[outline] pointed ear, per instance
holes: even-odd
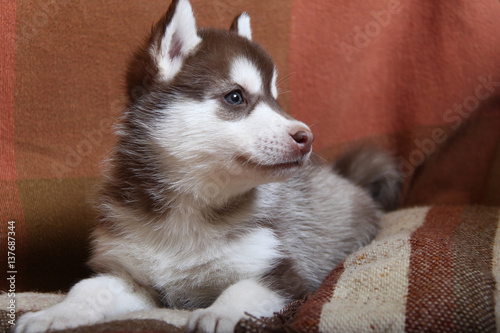
[[[250,40],[252,40],[252,33],[250,23],[250,17],[247,12],[243,12],[243,13],[236,17],[233,22],[231,26],[230,30],[237,33],[241,36],[248,38]]]
[[[200,43],[201,39],[197,34],[196,21],[190,4],[188,0],[173,0],[166,14],[157,24],[153,29],[150,41],[149,51],[158,68],[159,78],[165,81],[169,81],[178,73],[182,66],[184,60],[189,53]]]

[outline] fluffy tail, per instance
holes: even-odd
[[[397,208],[400,199],[402,180],[397,168],[396,162],[387,152],[372,148],[361,147],[344,152],[336,162],[333,167],[335,171],[368,191],[376,202],[386,211]]]

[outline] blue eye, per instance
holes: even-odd
[[[241,91],[237,90],[236,90],[229,93],[224,97],[227,102],[232,105],[239,105],[243,103],[244,103],[244,99],[243,99]]]

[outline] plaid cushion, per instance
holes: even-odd
[[[386,215],[382,220],[381,231],[374,242],[353,254],[331,272],[317,291],[304,300],[294,302],[272,318],[257,318],[241,321],[236,328],[237,332],[418,332],[426,331],[441,332],[495,332],[500,315],[497,304],[500,294],[495,285],[500,278],[500,208],[477,206],[436,206],[400,210]],[[116,331],[139,332],[177,332],[179,326],[185,323],[187,312],[160,309],[132,314],[120,321],[79,328],[70,332],[112,332]],[[43,308],[60,301],[62,295],[19,294],[17,298],[17,315],[21,312]],[[9,317],[6,311],[9,299],[6,295],[0,295],[0,328],[7,329]]]
[[[244,10],[251,14],[255,40],[262,44],[276,60],[280,76],[280,100],[285,110],[310,125],[316,136],[315,150],[328,160],[332,159],[346,146],[356,141],[372,143],[394,151],[405,176],[404,205],[445,204],[500,204],[500,109],[499,105],[500,79],[500,26],[498,1],[484,0],[458,4],[453,0],[435,2],[384,0],[366,1],[339,0],[335,1],[285,0],[266,2],[250,1],[192,0],[199,26],[227,27],[235,15]],[[89,273],[85,266],[88,231],[96,220],[88,198],[99,176],[99,164],[113,144],[112,124],[123,108],[122,88],[124,69],[133,49],[147,33],[151,25],[167,7],[164,1],[44,1],[3,1],[0,16],[0,104],[0,272],[7,272],[7,221],[16,221],[16,291],[31,290],[47,291],[65,289]],[[6,281],[1,279],[0,290],[8,288]]]
[[[386,215],[382,222],[382,230],[374,242],[350,256],[330,273],[319,289],[305,300],[293,303],[273,318],[248,320],[240,323],[238,331],[269,332],[296,331],[301,332],[464,332],[495,332],[500,314],[497,304],[500,294],[495,285],[500,277],[499,263],[500,255],[499,208],[474,206],[440,206],[429,208],[417,208],[399,211]]]

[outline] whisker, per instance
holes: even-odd
[[[313,158],[316,158],[322,161],[322,162],[329,163],[331,162],[327,160],[323,157],[317,153],[314,152],[311,154],[315,157]]]
[[[281,95],[291,93],[291,90],[284,91],[278,90],[278,94]]]
[[[291,77],[297,73],[295,72],[291,72],[286,75],[278,78],[277,82],[277,86],[281,85],[283,83]]]

